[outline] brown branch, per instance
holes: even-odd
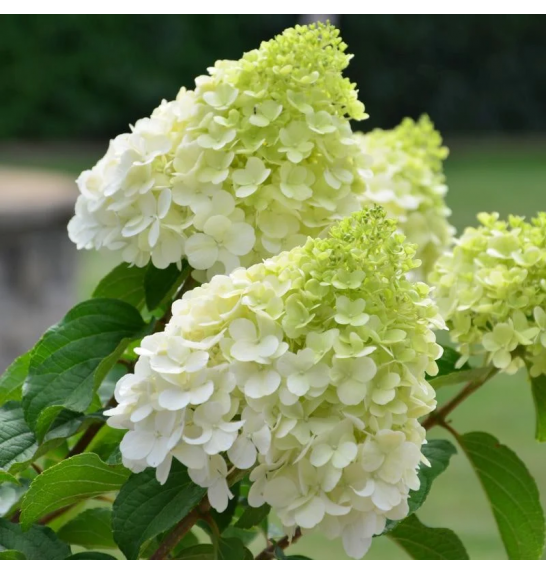
[[[94,422],[89,426],[74,446],[70,451],[67,458],[83,453],[95,437],[104,424],[104,422]]]
[[[296,543],[302,535],[302,531],[298,527],[292,537],[286,536],[277,542],[272,543],[267,547],[259,554],[255,558],[255,560],[271,560],[275,559],[275,549],[278,548],[284,550],[292,544]]]
[[[205,497],[197,507],[192,510],[189,514],[185,516],[171,532],[162,542],[157,550],[149,559],[152,560],[163,560],[167,559],[170,552],[183,538],[192,528],[196,523],[200,519],[210,510],[210,505],[207,499]]]
[[[444,426],[446,417],[460,404],[467,398],[476,391],[498,372],[498,369],[492,368],[483,378],[477,381],[470,381],[458,394],[439,409],[428,416],[423,423],[422,426],[427,430],[437,425]]]
[[[208,522],[211,518],[208,514],[211,508],[208,498],[204,497],[196,508],[195,508],[178,523],[178,524],[164,540],[156,551],[149,559],[152,560],[163,560],[167,559],[170,552],[183,538],[192,528],[198,520],[202,519]],[[234,472],[230,473],[228,484],[230,487],[244,478],[251,470],[246,470],[234,469]]]
[[[55,519],[64,514],[75,506],[75,503],[66,507],[60,508],[41,518],[38,523],[42,525],[46,525]]]
[[[20,518],[21,512],[21,510],[19,509],[17,510],[16,510],[12,517],[10,519],[11,522],[14,523],[18,523]]]

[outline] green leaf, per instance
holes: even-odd
[[[44,526],[33,525],[26,533],[22,531],[21,525],[10,522],[4,519],[0,519],[0,548],[7,550],[14,550],[20,552],[29,560],[61,560],[70,555],[70,547],[65,543],[59,540],[51,529]]]
[[[0,551],[0,560],[26,560],[25,556],[23,553],[16,550],[3,550],[5,551]]]
[[[142,336],[146,326],[137,310],[125,302],[112,299],[92,299],[75,306],[61,322],[47,331],[32,352],[28,377],[25,386],[23,401],[26,421],[42,437],[54,418],[63,407],[78,412],[84,412],[91,403],[96,389],[130,340]]]
[[[105,460],[109,464],[121,464],[121,455],[119,458],[112,461],[108,458],[115,452],[119,452],[119,448],[118,448],[125,431],[120,429],[115,429],[104,424],[91,443],[87,450],[95,453],[99,455],[101,459]]]
[[[63,526],[57,533],[59,538],[72,545],[82,546],[86,548],[118,548],[113,538],[111,522],[112,512],[109,508],[92,508],[84,511]]]
[[[437,439],[435,440],[429,440],[427,444],[422,445],[422,453],[430,463],[430,467],[423,464],[420,465],[418,472],[420,483],[419,489],[411,492],[408,502],[411,513],[416,512],[422,505],[425,501],[430,491],[433,481],[442,473],[447,469],[451,458],[457,451],[455,447],[450,441]]]
[[[24,418],[24,414],[21,404],[17,402],[11,401],[4,404],[0,409],[0,469],[9,470],[13,464],[26,461],[32,458],[38,448],[34,434],[28,426]]]
[[[189,266],[184,262],[182,270],[179,270],[175,263],[164,269],[159,269],[150,264],[141,268],[123,263],[119,265],[103,278],[93,293],[93,298],[110,298],[124,301],[141,311],[146,307],[150,312],[171,302],[172,297],[189,274]]]
[[[470,368],[467,362],[459,369],[456,368],[456,363],[461,358],[461,354],[454,349],[448,346],[443,346],[443,352],[442,357],[436,360],[439,371],[435,377],[431,377],[431,379],[449,374],[455,371],[462,371],[471,369]]]
[[[116,558],[110,554],[98,552],[83,552],[74,554],[64,559],[66,560],[116,560]]]
[[[542,375],[539,377],[531,379],[532,392],[534,401],[536,417],[536,429],[535,436],[538,441],[542,442],[546,442],[546,375]]]
[[[245,530],[237,528],[233,525],[229,525],[222,533],[224,537],[229,538],[233,537],[238,538],[247,546],[251,544],[254,539],[261,533],[257,528],[250,530]]]
[[[107,464],[112,465],[122,464],[122,456],[119,445],[116,445],[106,460]]]
[[[473,381],[478,381],[487,377],[494,369],[491,367],[481,367],[483,368],[465,369],[457,370],[447,374],[429,379],[429,382],[436,390],[443,387]]]
[[[395,529],[388,536],[398,543],[413,559],[420,560],[469,560],[468,555],[461,541],[453,531],[445,528],[433,528],[426,526],[420,522],[416,515],[412,515],[399,523]]]
[[[249,549],[245,547],[245,546],[241,540],[237,538],[220,538],[217,551],[217,556],[219,560],[253,560],[253,556]]]
[[[3,470],[0,470],[0,484],[4,482],[9,482],[17,485],[19,484],[19,480],[13,475]]]
[[[491,367],[471,368],[467,362],[461,368],[456,368],[456,363],[461,357],[460,353],[450,347],[445,345],[442,357],[436,361],[439,370],[438,374],[433,377],[426,377],[430,384],[436,389],[443,387],[481,379],[489,374],[494,369]]]
[[[155,469],[150,468],[141,473],[132,475],[121,490],[114,503],[112,522],[114,537],[119,547],[128,559],[132,560],[137,559],[141,545],[146,541],[172,527],[191,511],[206,494],[206,490],[196,485],[189,479],[185,467],[175,460],[167,481],[164,485],[160,485],[155,478]]]
[[[27,376],[30,362],[30,353],[29,351],[15,360],[0,377],[0,406],[9,401],[20,401],[22,394],[22,386]]]
[[[93,298],[109,298],[122,300],[140,310],[144,307],[145,301],[144,279],[147,271],[146,267],[131,266],[126,263],[122,263],[111,271],[101,280],[93,293]]]
[[[84,421],[84,416],[63,409],[53,422],[49,431],[46,435],[43,443],[39,446],[34,434],[29,427],[25,420],[23,410],[19,402],[9,402],[0,407],[0,469],[12,472],[18,472],[24,469],[32,462],[50,450],[56,448],[68,437],[78,432]]]
[[[95,453],[84,453],[63,461],[48,469],[34,479],[22,502],[20,521],[25,528],[43,516],[63,507],[71,505],[81,500],[91,498],[101,494],[118,490],[126,480],[131,471],[120,466],[112,467],[107,465]]]
[[[249,529],[260,524],[269,514],[271,510],[271,506],[265,504],[260,507],[256,508],[248,506],[244,509],[243,513],[234,526],[237,528],[245,529]]]
[[[312,560],[312,559],[302,555],[290,555],[283,558],[286,560]]]
[[[164,269],[159,269],[150,264],[146,271],[144,282],[145,297],[148,310],[152,311],[165,305],[170,302],[182,283],[187,279],[190,269],[189,265],[185,261],[181,270],[179,270],[176,264],[172,264]]]
[[[29,449],[26,456],[21,455],[19,461],[11,463],[10,472],[19,472],[25,469],[35,460],[41,457],[48,452],[60,446],[64,443],[66,438],[74,435],[81,429],[86,420],[83,415],[62,409],[51,425],[49,430],[45,436],[41,445],[39,445],[37,440],[34,436],[34,442],[37,449]],[[27,431],[31,432],[27,425]],[[21,413],[21,417],[25,416]],[[24,417],[20,420],[24,421]]]
[[[513,451],[498,442],[496,438],[488,434],[480,432],[472,432],[457,437],[461,446],[467,455],[479,478],[491,505],[509,559],[527,560],[540,560],[543,553],[545,537],[544,513],[540,503],[539,493],[535,482],[523,463]]]
[[[214,546],[211,544],[198,544],[198,545],[186,548],[183,549],[180,553],[176,555],[175,560],[214,560],[216,556]]]

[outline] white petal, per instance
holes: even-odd
[[[244,436],[240,436],[231,447],[228,451],[228,457],[235,466],[240,469],[246,469],[250,468],[255,464],[257,455],[256,448],[253,443]]]
[[[344,468],[350,464],[355,458],[357,454],[358,448],[356,444],[352,442],[345,442],[340,445],[334,453],[332,460],[332,465],[336,468],[340,469]]]
[[[211,237],[201,233],[199,233],[189,237],[185,244],[185,252],[190,264],[194,269],[201,270],[205,270],[211,267],[216,261],[218,257],[218,246],[215,240]]]
[[[295,518],[298,525],[304,528],[313,528],[323,519],[325,512],[325,503],[319,498],[315,497],[295,511]]]
[[[161,437],[156,439],[154,445],[149,455],[147,456],[146,461],[150,467],[157,468],[165,459],[169,451],[168,444],[168,437]]]
[[[130,431],[125,434],[121,442],[120,449],[124,457],[135,460],[145,459],[153,448],[155,441],[155,434],[150,432],[136,431]]]
[[[160,232],[160,223],[158,219],[155,219],[152,224],[149,231],[148,238],[148,243],[151,248],[152,248],[156,245],[159,238]]]
[[[254,323],[247,319],[242,318],[238,319],[235,319],[231,324],[229,328],[229,333],[233,339],[238,340],[255,341],[257,336],[256,327]]]
[[[172,388],[161,392],[158,398],[158,402],[161,407],[165,409],[175,411],[183,409],[189,404],[191,396],[189,392],[180,389]]]
[[[401,500],[401,494],[397,487],[386,483],[382,481],[376,481],[375,489],[372,498],[373,503],[381,510],[388,511],[399,504]]]
[[[152,404],[145,404],[138,408],[131,414],[130,418],[131,422],[135,423],[141,421],[147,417],[153,410]]]
[[[230,448],[234,442],[238,434],[223,431],[219,429],[215,429],[208,443],[204,445],[204,449],[207,454],[212,455],[224,452]]]
[[[253,442],[258,450],[262,454],[266,454],[270,448],[271,442],[271,431],[268,426],[264,425],[259,431],[253,433],[252,438]]]
[[[158,199],[157,212],[158,218],[162,219],[166,216],[170,208],[172,196],[171,190],[167,188],[162,190],[160,194]]]
[[[207,462],[207,456],[201,446],[190,445],[183,443],[181,443],[174,449],[172,453],[182,464],[191,469],[201,469],[205,467]]]
[[[358,521],[345,527],[343,531],[342,538],[343,546],[346,553],[349,557],[356,559],[361,559],[366,554],[370,547],[372,542],[372,537],[364,537]]]
[[[316,467],[320,467],[324,465],[329,462],[333,455],[333,451],[330,445],[326,444],[318,444],[312,450],[310,458],[310,462]]]
[[[377,371],[377,368],[374,361],[369,357],[360,357],[354,360],[353,373],[354,378],[364,383],[372,379],[375,375]]]
[[[356,494],[361,497],[368,497],[372,495],[374,491],[375,487],[375,480],[371,479],[367,481],[363,489],[357,490],[353,489],[355,493]]]
[[[206,383],[198,387],[193,389],[190,393],[191,398],[190,403],[194,405],[198,405],[206,402],[212,395],[214,391],[214,385],[212,381],[207,381]]]
[[[213,486],[209,487],[208,492],[208,499],[211,505],[215,510],[219,512],[223,512],[227,508],[228,504],[230,498],[233,498],[233,495],[230,491],[228,487],[226,479],[218,479]]]
[[[245,223],[233,223],[224,238],[224,246],[232,253],[239,256],[245,255],[251,251],[255,243],[255,233],[253,227]]]
[[[287,386],[290,391],[294,394],[300,397],[306,394],[310,387],[308,376],[305,374],[294,374],[289,376],[287,380]]]
[[[279,348],[279,339],[274,335],[268,335],[263,338],[257,346],[257,351],[261,357],[269,357],[273,355]]]
[[[191,354],[187,360],[185,366],[186,371],[190,373],[199,371],[207,365],[209,357],[208,353],[203,351],[199,351]]]
[[[283,477],[275,478],[266,483],[263,494],[264,500],[271,506],[275,508],[288,506],[298,495],[298,490],[295,484],[290,479]]]
[[[354,380],[350,380],[338,385],[337,394],[342,403],[346,405],[356,405],[362,402],[367,393],[367,387],[364,383]]]
[[[165,484],[167,480],[170,470],[172,463],[172,456],[168,456],[156,469],[156,477],[157,481],[161,484]]]

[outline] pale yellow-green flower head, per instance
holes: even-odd
[[[497,213],[480,213],[478,219],[482,225],[477,228],[467,228],[452,250],[440,258],[431,276],[431,283],[436,286],[436,297],[442,314],[448,325],[452,339],[457,343],[464,358],[476,355],[485,356],[487,362],[502,370],[512,373],[527,364],[533,377],[546,373],[546,213],[541,213],[529,223],[520,217],[510,216],[507,221],[501,221]]]
[[[308,239],[305,245],[227,275],[216,275],[210,282],[187,293],[173,305],[172,317],[165,330],[143,339],[135,372],[118,381],[116,392],[118,407],[108,412],[110,425],[129,430],[120,445],[124,463],[134,471],[155,466],[159,481],[166,481],[173,456],[187,466],[192,480],[206,489],[212,506],[223,512],[231,495],[226,482],[229,466],[251,470],[250,506],[271,505],[289,534],[297,527],[320,530],[330,538],[341,537],[348,555],[362,557],[375,534],[382,533],[387,519],[400,519],[407,515],[409,491],[419,488],[418,469],[425,432],[417,420],[435,408],[434,391],[424,374],[437,374],[436,360],[441,354],[432,329],[443,326],[426,284],[409,282],[406,274],[414,268],[414,249],[396,230],[396,221],[386,219],[383,210],[378,207],[360,212],[333,227],[326,239]]]
[[[236,61],[217,61],[207,74],[197,78],[192,92],[183,88],[174,101],[162,103],[150,117],[137,121],[130,134],[122,134],[112,141],[106,156],[91,170],[84,172],[77,181],[81,192],[76,207],[76,214],[69,226],[70,237],[80,248],[120,250],[126,261],[143,267],[151,259],[154,265],[161,268],[186,258],[202,279],[254,263],[305,242],[307,236],[316,237],[331,224],[359,208],[358,194],[366,187],[359,174],[366,168],[367,159],[354,140],[349,121],[367,117],[354,85],[342,75],[351,57],[334,26],[318,24],[292,28]]]
[[[428,117],[423,115],[417,122],[407,118],[398,126],[391,130],[376,129],[367,134],[357,134],[363,152],[373,158],[370,174],[366,179],[369,188],[362,194],[363,204],[374,203],[383,206],[389,216],[397,219],[401,230],[409,241],[417,245],[416,257],[422,261],[422,265],[416,273],[418,277],[426,279],[436,260],[450,245],[454,231],[447,219],[451,212],[447,207],[444,200],[447,189],[443,172],[443,160],[448,156],[448,149],[442,145],[442,138]]]

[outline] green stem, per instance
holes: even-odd
[[[219,528],[212,516],[208,513],[204,513],[206,514],[202,514],[200,518],[207,523],[211,531],[210,535],[211,541],[213,545],[216,558],[218,557],[219,546],[221,535]]]

